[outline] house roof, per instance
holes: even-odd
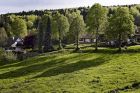
[[[93,35],[91,34],[83,34],[79,37],[82,38],[93,38]]]
[[[12,46],[12,47],[16,45],[18,41],[19,42],[23,40],[22,39],[17,37],[12,38],[14,37],[10,38],[9,37],[7,46],[10,46],[8,47]]]

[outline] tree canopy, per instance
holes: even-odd
[[[79,50],[79,37],[81,34],[81,33],[85,31],[85,25],[84,21],[83,16],[81,16],[79,12],[75,12],[75,15],[72,22],[70,26],[70,30],[75,38],[76,48],[76,50]]]
[[[27,35],[27,26],[25,20],[21,19],[23,18],[15,17],[14,20],[11,25],[12,31],[15,37],[16,36],[23,37]]]
[[[69,30],[69,26],[70,26],[68,21],[67,17],[66,17],[63,15],[59,13],[58,12],[55,16],[55,20],[57,27],[56,25],[57,29],[55,33],[59,34],[58,35],[59,43],[59,48],[62,49],[62,40],[66,34]]]
[[[8,37],[6,32],[4,28],[2,27],[0,27],[0,47],[5,46],[7,42]]]
[[[95,34],[96,42],[95,46],[95,50],[98,50],[98,44],[99,30],[100,32],[103,26],[104,28],[104,24],[106,20],[107,16],[107,12],[106,8],[102,7],[101,5],[97,3],[98,4],[94,4],[90,9],[88,13],[87,21],[87,25],[89,29],[89,31],[91,31]]]
[[[134,29],[134,19],[132,15],[130,15],[128,8],[126,8],[118,7],[117,10],[116,10],[114,15],[110,17],[112,18],[109,19],[109,27],[107,31],[107,35],[112,38],[115,39],[117,39],[119,43],[119,51],[121,51],[121,44],[122,40],[123,40],[127,39],[129,35],[133,34],[135,30]]]

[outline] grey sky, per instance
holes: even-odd
[[[116,5],[131,4],[140,4],[140,0],[0,0],[0,14],[4,13],[13,12],[26,11],[38,9],[38,10],[45,9],[51,9],[66,8],[76,7],[83,6],[90,6],[94,4],[95,3],[99,3],[103,5]]]

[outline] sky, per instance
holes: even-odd
[[[140,4],[140,0],[0,0],[0,14],[10,13],[15,12],[27,11],[34,10],[52,9],[66,8],[70,8],[84,6],[90,6],[94,4],[95,3],[100,3],[100,4],[105,6],[116,5],[136,4]]]

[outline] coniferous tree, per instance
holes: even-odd
[[[43,30],[43,26],[41,18],[39,16],[38,20],[39,18],[38,26],[37,30],[38,28],[38,41],[37,39],[38,43],[38,48],[39,52],[40,52],[44,51],[42,50],[43,42],[43,34],[44,36]]]
[[[45,33],[44,44],[44,52],[49,52],[53,50],[52,41],[52,37],[51,24],[51,20],[49,15],[48,17],[47,24]]]
[[[7,41],[8,37],[6,32],[4,28],[2,27],[0,27],[0,47],[2,47],[6,45],[7,43]]]

